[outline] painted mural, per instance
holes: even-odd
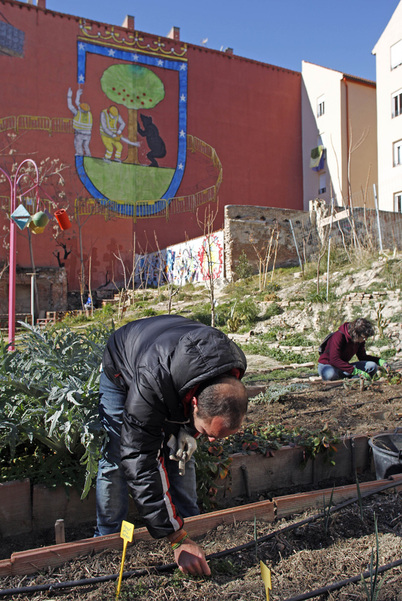
[[[74,105],[72,101],[72,89],[68,90],[67,99],[68,107],[73,114],[75,162],[78,175],[91,196],[101,202],[116,208],[121,215],[152,215],[166,208],[166,202],[175,196],[182,180],[186,162],[187,114],[187,60],[183,57],[161,56],[146,47],[140,49],[140,39],[132,36],[132,40],[108,35],[102,40],[99,35],[92,35],[91,30],[82,25],[77,45],[77,91]],[[177,138],[175,152],[169,152],[156,120],[166,123],[177,123]],[[88,103],[81,98],[90,80],[90,95],[102,95],[105,105],[96,124]],[[95,131],[101,137],[104,152],[102,156],[97,156],[90,150],[90,140]],[[166,78],[164,72],[176,74],[175,78]],[[143,148],[142,161],[139,155],[138,148]],[[100,66],[103,70],[97,82],[97,76]],[[176,107],[172,106],[172,97],[176,97]],[[155,113],[155,109],[159,104],[161,110]],[[165,164],[159,162],[167,156]],[[95,73],[91,78],[91,67]],[[93,61],[94,56],[101,60]]]
[[[299,155],[301,125],[299,104],[300,74],[251,61],[230,53],[184,43],[177,31],[166,37],[135,30],[134,17],[128,16],[120,27],[50,10],[44,0],[39,4],[2,0],[0,27],[0,60],[4,82],[0,115],[0,131],[4,152],[2,165],[12,174],[13,163],[31,156],[41,169],[40,201],[52,216],[59,208],[67,211],[72,227],[60,232],[54,219],[34,245],[36,266],[49,265],[66,268],[69,290],[76,291],[88,285],[90,272],[92,290],[116,276],[115,256],[131,265],[135,248],[154,251],[168,247],[162,267],[153,259],[155,275],[163,267],[164,273],[179,282],[201,281],[207,271],[206,248],[171,247],[186,237],[194,238],[201,233],[196,212],[211,205],[218,215],[213,227],[222,228],[225,205],[272,202],[292,208],[300,206],[302,165]],[[25,270],[32,264],[27,234],[18,235],[18,265]],[[0,215],[0,229],[7,244],[9,217],[5,209]],[[7,208],[11,194],[3,181],[0,191],[1,205]],[[63,168],[47,178],[47,166],[53,161]],[[7,251],[0,238],[0,262],[7,260]],[[279,158],[286,152],[293,170]],[[254,115],[252,128],[244,115]],[[32,209],[23,198],[22,203],[31,215]],[[255,156],[266,156],[266,161],[255,161]]]
[[[211,278],[215,280],[223,277],[224,273],[223,231],[218,231],[208,236],[204,236],[172,246],[158,253],[152,253],[139,257],[136,269],[136,285],[145,287],[149,286],[154,287],[167,283],[182,286],[189,283],[197,283],[208,282]]]
[[[65,93],[66,117],[53,117],[25,114],[0,117],[0,132],[12,130],[18,134],[33,130],[46,132],[50,135],[61,134],[70,135],[76,173],[90,199],[97,202],[98,210],[91,209],[91,214],[103,213],[107,220],[111,214],[134,219],[161,216],[168,218],[174,214],[193,211],[203,204],[217,201],[217,196],[222,180],[222,165],[213,147],[187,132],[188,103],[187,98],[188,72],[187,45],[168,45],[160,39],[147,43],[139,33],[108,28],[102,31],[83,20],[79,20],[76,44],[76,82],[68,82]],[[24,32],[10,26],[0,30],[0,53],[23,57]],[[188,187],[185,195],[178,195],[189,158],[198,154],[201,158],[196,165],[204,165],[202,179],[207,185],[201,188],[196,183]],[[75,214],[86,215],[88,201],[81,194],[81,200],[75,202]]]

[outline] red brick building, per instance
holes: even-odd
[[[1,167],[7,171],[27,157],[34,159],[42,172],[56,159],[66,167],[62,172],[64,186],[54,174],[43,181],[40,206],[53,214],[58,207],[66,209],[73,227],[63,232],[52,219],[42,234],[31,236],[35,266],[57,268],[64,264],[70,291],[78,289],[82,264],[87,282],[90,268],[92,288],[123,279],[123,261],[129,273],[134,252],[149,251],[201,235],[205,209],[218,210],[213,229],[222,227],[224,205],[258,205],[302,210],[301,109],[301,74],[234,55],[182,42],[176,28],[171,39],[137,31],[132,17],[127,17],[122,28],[48,10],[45,0],[38,0],[38,6],[11,0],[0,0],[0,66],[2,85],[0,109]],[[27,230],[17,232],[17,267],[28,268],[31,264]],[[0,261],[7,260],[8,217],[3,209],[1,228]],[[2,203],[5,207],[10,194],[7,180],[0,184]],[[32,214],[35,204],[28,206],[26,198],[21,200]]]

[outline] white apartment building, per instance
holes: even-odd
[[[377,104],[378,171],[378,202],[380,210],[402,213],[402,0],[395,10],[387,26],[379,39],[372,52],[376,57]]]
[[[303,61],[302,66],[302,142],[303,164],[303,209],[308,210],[310,201],[320,197],[329,204],[333,198],[335,206],[364,206],[374,208],[374,191],[373,184],[377,184],[377,139],[375,82],[366,80]]]

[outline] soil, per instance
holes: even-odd
[[[261,577],[260,560],[271,570],[272,589],[268,598],[274,601],[307,598],[326,599],[330,601],[361,601],[375,598],[368,595],[361,582],[345,585],[324,595],[301,595],[359,575],[370,568],[371,557],[376,558],[375,516],[378,523],[379,566],[402,560],[402,492],[391,491],[362,499],[362,506],[356,503],[303,525],[298,522],[315,515],[311,512],[274,522],[238,523],[228,526],[218,526],[199,540],[207,555],[234,548],[246,542],[252,543],[249,548],[235,551],[220,558],[209,558],[212,576],[208,578],[184,576],[172,567],[172,553],[164,542],[138,542],[128,547],[124,565],[125,573],[144,569],[143,575],[133,575],[123,579],[120,595],[122,601],[136,599],[199,600],[262,600],[265,596],[264,585]],[[345,387],[343,382],[327,383],[317,380],[301,382],[299,377],[297,383],[306,386],[272,402],[251,402],[247,422],[282,424],[291,427],[302,424],[312,430],[326,427],[341,436],[370,435],[402,427],[402,383],[392,385],[384,378],[361,390],[359,380]],[[83,557],[41,574],[0,579],[0,595],[15,599],[36,601],[61,597],[67,600],[105,601],[115,596],[117,576],[121,567],[122,552],[105,551],[92,556]],[[385,577],[377,601],[402,601],[402,565],[388,569],[378,577],[378,581]],[[107,581],[80,586],[22,593],[2,594],[10,589],[95,578],[105,576]],[[253,382],[255,394],[271,382],[259,383],[257,377]],[[35,547],[48,544],[44,535],[37,535]],[[92,535],[90,526],[88,531],[81,527],[77,539]],[[254,543],[255,539],[272,533],[270,540]],[[156,572],[154,566],[168,565],[167,571]],[[66,532],[68,540],[73,540],[77,532]],[[296,526],[286,531],[280,530],[292,524]],[[370,588],[370,579],[365,580]]]
[[[335,511],[327,518],[322,517],[304,525],[300,523],[315,514],[307,513],[273,523],[259,522],[241,522],[228,526],[218,526],[199,540],[208,556],[224,551],[231,552],[218,558],[210,557],[211,578],[184,576],[172,565],[172,554],[165,543],[140,541],[128,547],[124,564],[125,577],[122,582],[120,596],[123,601],[137,599],[187,601],[198,599],[206,601],[227,600],[262,600],[265,595],[260,566],[260,560],[270,569],[272,586],[269,597],[273,601],[307,598],[326,599],[330,601],[361,601],[373,598],[367,595],[360,580],[360,573],[370,570],[370,564],[373,556],[373,575],[375,571],[377,547],[379,556],[379,566],[385,566],[386,570],[378,576],[378,582],[385,578],[377,601],[401,601],[402,566],[390,567],[391,563],[402,558],[402,494],[394,492],[379,494],[364,499],[361,507],[357,504]],[[122,551],[104,551],[95,555],[75,559],[61,567],[33,576],[2,578],[0,594],[8,590],[12,599],[39,601],[62,597],[67,600],[104,601],[114,598],[122,559]],[[300,595],[357,577],[359,582],[341,586],[326,595]],[[15,587],[41,587],[46,586],[46,590],[16,595]],[[53,584],[79,581],[80,585],[48,589]],[[82,580],[104,578],[105,582],[90,582],[84,587]],[[376,515],[378,534],[378,548],[375,535],[374,514]],[[251,543],[247,549],[237,549],[243,543]],[[154,566],[166,566],[166,570],[157,572]],[[270,539],[258,541],[270,535]],[[369,577],[365,582],[370,586]]]
[[[360,379],[334,382],[324,382],[319,379],[312,381],[302,381],[299,377],[293,384],[299,388],[273,402],[258,403],[258,395],[263,388],[255,379],[253,385],[256,402],[251,402],[246,419],[246,423],[269,424],[281,424],[290,428],[302,425],[312,431],[327,428],[341,437],[356,435],[372,435],[385,431],[393,431],[398,427],[402,428],[402,383],[391,385],[385,377],[369,385],[365,384],[362,391]],[[265,382],[265,387],[270,387],[273,383]],[[288,380],[284,386],[292,382]]]

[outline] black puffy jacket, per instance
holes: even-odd
[[[164,438],[168,439],[171,432],[176,434],[181,424],[189,424],[189,408],[183,400],[189,392],[202,382],[225,373],[238,372],[241,378],[246,368],[246,359],[241,349],[223,333],[216,329],[180,316],[165,315],[134,321],[118,329],[109,339],[102,361],[103,369],[108,378],[127,391],[121,438],[122,465],[136,505],[151,535],[156,538],[164,537],[180,528],[183,523],[167,493],[169,485],[166,472],[159,458]]]

